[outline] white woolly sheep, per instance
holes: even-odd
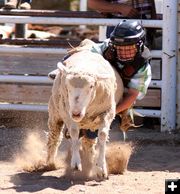
[[[58,147],[60,143],[60,136],[64,123],[67,127],[71,138],[71,149],[72,153],[71,160],[71,168],[75,169],[82,170],[81,160],[79,151],[82,138],[79,138],[80,129],[90,129],[94,131],[98,129],[98,141],[99,151],[96,163],[97,175],[101,177],[108,178],[105,155],[106,142],[108,138],[110,127],[116,113],[116,106],[123,94],[123,86],[122,81],[118,74],[104,58],[99,54],[91,52],[87,49],[74,53],[62,63],[58,63],[58,68],[59,70],[53,83],[52,94],[50,98],[48,107],[49,113],[48,125],[50,130],[49,132],[47,148],[48,147],[47,165],[53,165]],[[92,144],[90,152],[92,161],[95,147]],[[96,143],[93,140],[91,144]]]

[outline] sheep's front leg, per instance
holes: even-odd
[[[52,121],[49,119],[48,122],[49,128],[50,130],[48,135],[47,152],[47,165],[49,166],[53,166],[55,161],[55,158],[57,153],[58,147],[61,141],[61,137],[60,137],[63,125],[63,122],[57,121],[58,122]]]
[[[106,151],[106,141],[108,140],[109,132],[109,127],[104,127],[106,128],[99,129],[98,136],[99,150],[99,154],[97,160],[97,171],[98,169],[97,174],[100,178],[101,177],[107,178],[108,176],[106,162],[106,157],[105,159]]]
[[[72,169],[76,169],[80,171],[82,171],[82,167],[80,155],[80,144],[79,133],[79,129],[75,128],[72,128],[70,129],[71,143],[72,148],[71,146],[72,155],[71,162],[71,167]]]

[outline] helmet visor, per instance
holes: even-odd
[[[122,61],[129,61],[133,60],[137,52],[137,49],[136,44],[132,44],[134,45],[127,45],[121,46],[115,45],[116,50],[118,59]]]

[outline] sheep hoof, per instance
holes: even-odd
[[[50,171],[55,170],[57,169],[57,165],[56,167],[55,163],[51,162],[53,163],[47,163],[44,167],[45,170],[46,168],[46,171]]]
[[[108,179],[108,175],[107,170],[104,170],[100,167],[96,166],[96,173],[98,178],[101,179]]]
[[[81,171],[82,171],[82,165],[80,163],[77,167],[78,170]]]
[[[80,164],[74,163],[76,164],[71,164],[71,168],[74,170],[82,171],[82,166],[80,162]]]

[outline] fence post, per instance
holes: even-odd
[[[179,129],[180,129],[180,59],[179,55],[180,57],[180,52],[179,48],[180,46],[179,41],[180,33],[179,35],[180,29],[179,31],[180,24],[179,26],[180,22],[180,17],[178,17],[178,57],[177,72],[177,115],[176,120],[177,118],[177,124],[176,128]],[[180,12],[180,2],[179,0],[178,11],[178,15]]]
[[[26,29],[27,31],[26,27],[27,29],[27,24],[15,24],[15,37],[18,38],[26,38]]]
[[[99,41],[103,41],[107,38],[106,37],[107,26],[99,26]]]
[[[80,0],[79,5],[79,10],[82,11],[87,11],[87,0]],[[81,29],[85,29],[86,27],[86,25],[80,25],[80,26]]]
[[[79,6],[80,8],[79,7],[80,11],[87,11],[87,0],[80,0],[80,4]]]
[[[161,112],[161,131],[171,131],[175,129],[176,127],[176,74],[177,52],[177,0],[174,1],[170,0],[164,0],[163,3],[163,32],[162,59],[162,65],[163,63],[162,72],[162,91]]]

